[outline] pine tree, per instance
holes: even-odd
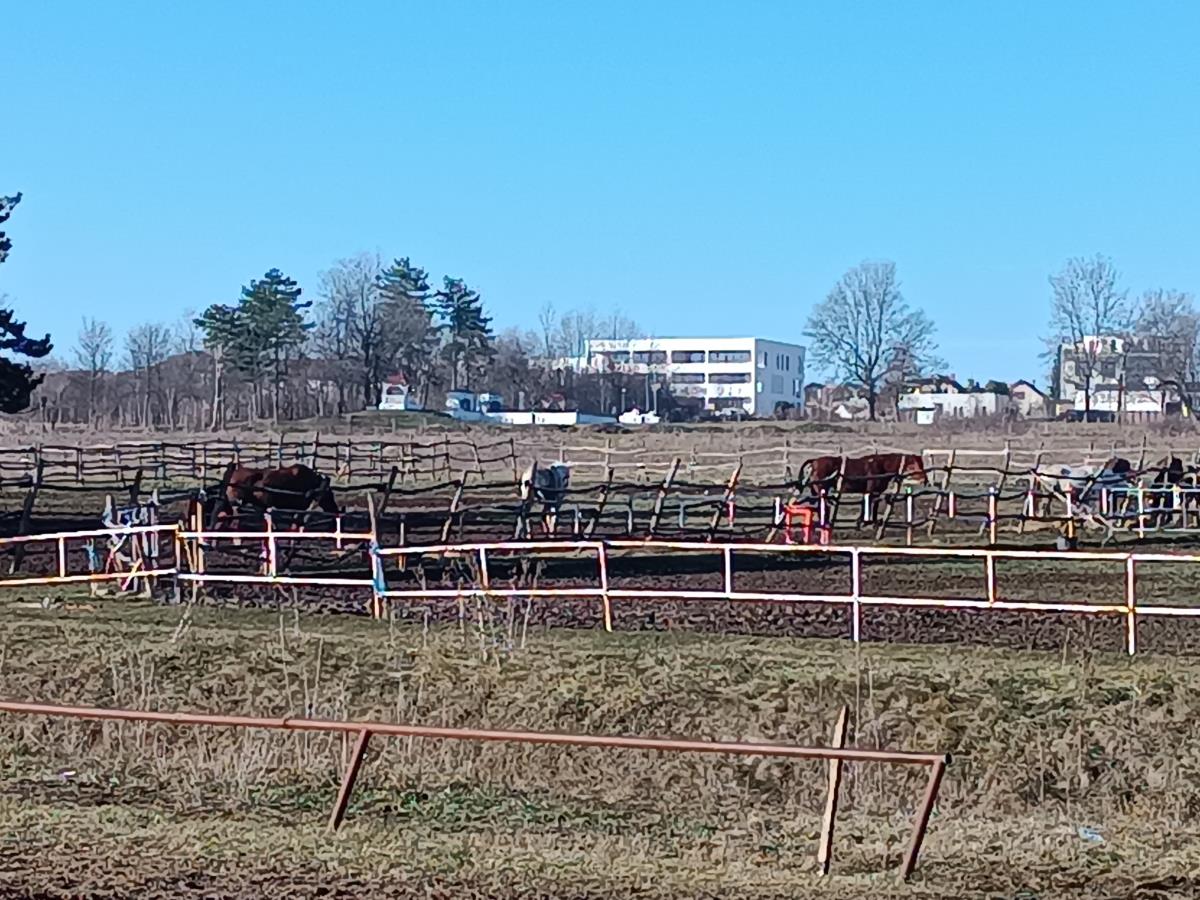
[[[438,330],[434,327],[430,302],[432,295],[426,271],[414,265],[406,257],[394,260],[392,265],[381,272],[378,281],[378,289],[383,310],[384,331],[386,335],[384,353],[390,363],[412,383],[420,383],[423,397],[427,395],[438,343]]]
[[[493,354],[491,318],[484,315],[480,296],[460,279],[445,277],[443,290],[437,292],[432,303],[442,337],[441,355],[447,362],[450,372],[450,385],[453,390],[465,385],[469,390],[473,376],[480,373]]]
[[[17,363],[5,357],[0,357],[0,411],[11,414],[23,411],[29,407],[32,392],[43,380],[43,375],[36,375],[27,363]],[[32,339],[25,336],[26,323],[14,320],[12,309],[0,308],[0,349],[31,358],[41,358],[47,356],[52,348],[49,334],[41,339]],[[0,196],[0,224],[6,222],[23,195],[19,193],[10,197]],[[0,264],[5,261],[12,246],[11,240],[0,230]]]
[[[259,280],[251,280],[249,287],[243,287],[239,308],[239,317],[242,325],[241,334],[235,345],[234,365],[258,387],[265,382],[271,386],[273,398],[273,418],[278,421],[280,410],[280,394],[289,359],[303,345],[307,332],[314,326],[305,319],[305,310],[312,306],[311,301],[300,301],[301,290],[296,281],[284,275],[277,269],[271,269]]]

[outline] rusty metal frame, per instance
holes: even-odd
[[[921,802],[916,811],[911,836],[898,876],[906,882],[915,869],[946,766],[950,763],[950,754],[829,747],[811,747],[781,744],[645,737],[405,725],[374,721],[327,720],[283,717],[277,718],[182,712],[165,712],[7,701],[0,701],[0,713],[105,721],[132,721],[184,726],[207,726],[354,734],[356,741],[327,824],[330,831],[338,829],[343,821],[371,736],[422,738],[442,740],[528,744],[740,756],[755,756],[824,761],[839,765],[837,778],[830,778],[831,798],[826,805],[827,835],[823,836],[819,852],[827,871],[832,845],[832,817],[835,813],[841,762],[866,762],[927,767],[931,771]],[[839,719],[837,743],[845,737],[845,713]]]

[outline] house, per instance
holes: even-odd
[[[1102,403],[1116,411],[1123,394],[1155,389],[1162,365],[1163,351],[1161,339],[1149,336],[1131,336],[1101,335],[1085,336],[1080,342],[1060,344],[1055,372],[1053,397],[1076,409],[1083,409],[1088,406],[1085,388],[1090,386],[1091,408],[1098,409]],[[1150,398],[1140,398],[1139,405],[1147,408],[1150,404]],[[1163,405],[1160,397],[1158,407],[1160,412]]]
[[[897,407],[901,416],[910,417],[919,424],[931,424],[941,418],[953,418],[957,419],[1004,415],[1010,407],[1010,398],[1007,386],[989,381],[990,390],[982,388],[972,381],[965,388],[951,377],[936,377],[931,379],[924,379],[898,398]]]
[[[1043,418],[1048,416],[1051,412],[1046,395],[1032,382],[1024,380],[1019,380],[1009,385],[1009,392],[1011,407],[1016,415],[1023,418]]]

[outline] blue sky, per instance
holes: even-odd
[[[1039,355],[1048,311],[1048,275],[1073,254],[1112,255],[1130,288],[1200,289],[1200,3],[673,3],[426,3],[5,3],[0,191],[26,195],[7,227],[15,247],[0,282],[35,332],[50,330],[65,357],[84,314],[105,318],[118,330],[236,297],[240,285],[277,265],[316,295],[316,273],[357,250],[409,256],[436,275],[458,275],[480,290],[499,325],[535,325],[539,307],[621,307],[656,335],[745,333],[800,341],[807,314],[845,269],[865,259],[894,259],[907,297],[937,321],[942,354],[959,377],[1044,377]]]

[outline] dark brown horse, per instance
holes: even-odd
[[[894,481],[909,478],[921,484],[929,484],[920,454],[885,453],[852,458],[845,458],[838,456],[824,456],[806,460],[801,467],[799,485],[801,491],[806,483],[813,495],[817,497],[822,491],[829,493],[839,489],[838,479],[841,474],[841,492],[846,493],[870,494],[874,499],[883,494]]]
[[[296,464],[272,470],[243,467],[231,463],[227,468],[223,483],[223,495],[218,498],[215,512],[218,519],[230,517],[239,509],[261,512],[271,509],[293,512],[306,512],[315,502],[322,511],[337,516],[340,511],[327,477],[302,464]]]

